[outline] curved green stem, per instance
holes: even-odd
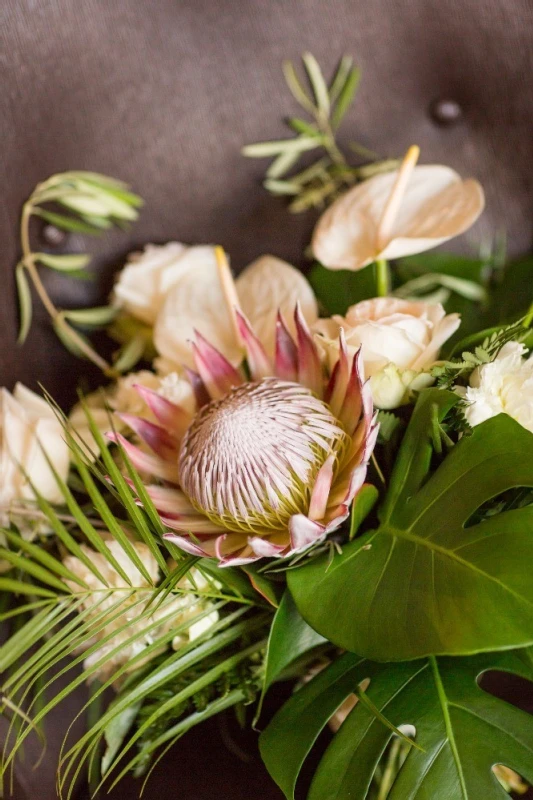
[[[89,360],[97,366],[107,375],[113,374],[111,365],[96,352],[66,321],[62,312],[54,306],[41,280],[35,261],[35,256],[31,249],[29,227],[30,219],[34,209],[30,198],[24,205],[21,220],[20,233],[23,256],[22,261],[28,275],[32,282],[38,296],[54,324],[64,330],[66,334],[85,356]]]

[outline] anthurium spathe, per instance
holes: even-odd
[[[321,217],[313,233],[312,248],[315,256],[325,266],[331,269],[358,270],[375,261],[393,259],[429,250],[466,231],[478,218],[484,207],[484,194],[481,185],[474,179],[463,180],[458,173],[449,167],[441,165],[416,165],[420,149],[414,145],[408,151],[399,169],[385,174],[377,175],[358,185],[340,197]]]
[[[274,356],[276,320],[278,309],[283,316],[290,333],[295,336],[294,309],[298,302],[304,319],[311,326],[318,317],[317,302],[309,284],[302,274],[288,263],[269,255],[262,256],[247,267],[235,281],[221,281],[218,269],[215,247],[205,247],[202,262],[182,272],[176,279],[156,317],[154,328],[154,344],[161,357],[157,365],[165,371],[172,371],[181,365],[194,366],[191,342],[197,332],[211,342],[216,342],[217,349],[234,365],[240,362],[244,352],[236,318],[228,309],[241,308],[269,356]]]

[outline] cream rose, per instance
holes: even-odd
[[[69,468],[69,449],[66,443],[62,426],[49,405],[42,398],[18,382],[12,394],[5,388],[0,389],[0,523],[7,526],[12,515],[16,517],[16,507],[35,497],[31,485],[50,503],[61,503],[63,498],[55,477],[46,459],[45,452],[53,463],[55,469],[61,479],[66,480]]]
[[[526,429],[533,432],[533,355],[526,359],[522,357],[527,353],[527,349],[519,342],[511,341],[504,345],[494,360],[475,369],[471,375],[469,387],[457,387],[456,392],[462,396],[465,402],[464,414],[468,423],[473,427],[500,413],[505,413],[512,417]]]
[[[340,329],[344,331],[349,352],[353,353],[361,347],[365,373],[369,377],[375,406],[384,409],[392,409],[407,401],[411,391],[420,389],[430,384],[432,379],[427,370],[436,362],[441,345],[459,328],[460,320],[457,314],[446,315],[442,305],[387,297],[363,301],[351,307],[345,317],[338,316],[318,321],[312,328],[331,368],[338,357],[338,337]]]
[[[216,266],[213,247],[205,245],[189,246],[176,242],[170,242],[161,246],[150,244],[146,245],[143,251],[130,254],[126,265],[119,274],[113,291],[113,305],[123,309],[134,317],[149,325],[154,324],[168,294],[172,287],[187,273],[197,271],[202,272],[205,267]]]

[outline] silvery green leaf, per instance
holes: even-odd
[[[80,180],[75,183],[79,190],[93,196],[98,202],[102,203],[107,210],[108,215],[121,219],[130,220],[135,220],[139,213],[133,208],[131,203],[119,196],[116,191],[109,190],[105,188],[97,187],[89,182]],[[135,195],[130,196],[135,197]]]
[[[291,183],[297,184],[301,186],[319,176],[325,176],[327,173],[327,169],[331,164],[331,159],[326,155],[296,175],[291,176]]]
[[[45,253],[35,253],[35,259],[46,266],[52,269],[63,272],[68,272],[81,270],[89,264],[91,258],[88,254],[75,254],[53,255]]]
[[[92,235],[98,235],[100,231],[93,226],[88,224],[81,220],[46,210],[39,207],[34,207],[33,214],[38,216],[59,228],[67,231]]]
[[[23,344],[27,337],[31,325],[32,313],[32,302],[30,286],[26,275],[24,266],[21,261],[16,268],[16,280],[18,295],[20,320],[20,324],[18,340],[18,344]]]
[[[328,88],[319,65],[316,59],[311,53],[307,52],[302,57],[315,96],[317,107],[324,117],[328,118],[330,110],[330,101]]]
[[[386,159],[354,168],[354,172],[359,180],[365,180],[376,175],[391,171],[398,168],[400,163],[399,159]],[[352,143],[350,148],[352,149],[365,157],[375,158],[376,154],[359,145]]]
[[[330,102],[333,107],[342,90],[350,73],[353,61],[352,56],[344,55],[341,60],[338,69],[332,82],[329,91]]]
[[[482,302],[486,300],[487,294],[486,289],[477,282],[441,273],[427,273],[405,283],[395,291],[396,296],[403,297],[408,297],[429,291],[438,287],[455,293],[473,302]]]
[[[248,145],[242,148],[242,154],[249,157],[267,157],[276,156],[282,153],[289,152],[302,152],[314,149],[320,146],[322,140],[318,137],[314,138],[310,137],[301,136],[297,138],[264,142]]]
[[[80,194],[82,193],[58,197],[58,202],[62,205],[69,209],[85,215],[103,216],[104,217],[108,215],[108,208],[104,201],[89,194]]]
[[[65,323],[64,319],[61,317],[53,321],[54,331],[66,349],[74,355],[80,358],[86,358],[85,353],[80,348],[71,334],[70,327]],[[77,332],[77,336],[84,340],[89,348],[91,343],[81,333]]]
[[[446,288],[465,298],[474,302],[484,302],[487,298],[487,293],[486,288],[473,281],[449,275],[442,274],[438,276],[440,284]]]
[[[108,230],[112,228],[113,224],[112,220],[107,217],[96,216],[94,215],[83,214],[82,217],[86,222],[92,225],[100,230]]]
[[[78,325],[97,326],[103,326],[109,324],[116,316],[118,312],[117,308],[110,306],[103,306],[86,309],[68,310],[63,312],[65,318]]]
[[[298,194],[300,190],[299,186],[288,181],[270,179],[266,179],[263,184],[266,189],[272,193],[278,195],[294,195]]]
[[[351,70],[346,80],[332,114],[331,121],[333,129],[337,129],[341,123],[346,113],[352,102],[360,81],[361,73],[359,69],[354,66]]]
[[[57,176],[55,176],[64,180],[77,180],[79,179],[89,181],[98,186],[102,186],[108,188],[128,190],[128,184],[122,180],[110,177],[103,174],[89,171],[70,171]]]
[[[309,136],[321,136],[316,126],[301,119],[296,117],[288,119],[288,123],[295,132]]]
[[[135,336],[121,348],[113,365],[114,369],[120,373],[125,373],[132,369],[144,355],[146,344],[145,337],[139,334]]]
[[[266,173],[267,178],[274,179],[280,178],[290,170],[298,160],[301,155],[297,152],[293,152],[289,151],[281,154],[271,163]]]
[[[313,103],[302,86],[298,78],[293,64],[289,61],[284,61],[283,66],[283,73],[288,87],[296,100],[303,108],[313,115],[315,114],[316,109]]]

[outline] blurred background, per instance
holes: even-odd
[[[385,157],[400,157],[412,142],[422,146],[421,163],[443,163],[480,180],[487,193],[487,209],[481,220],[452,247],[476,255],[481,242],[505,231],[510,255],[528,254],[532,246],[533,142],[533,6],[529,0],[365,0],[151,0],[2,0],[0,7],[0,129],[1,149],[0,262],[2,289],[0,296],[0,384],[10,387],[19,379],[34,389],[40,382],[65,405],[75,397],[76,378],[95,382],[97,373],[62,349],[40,308],[26,345],[18,349],[14,270],[19,254],[19,218],[21,206],[36,184],[54,173],[75,168],[99,171],[128,181],[146,202],[139,221],[133,228],[82,244],[95,253],[91,282],[64,281],[49,270],[43,275],[51,296],[61,307],[91,305],[104,301],[126,253],[148,242],[222,243],[237,270],[267,251],[299,266],[317,214],[289,215],[284,199],[272,197],[260,185],[267,164],[240,156],[243,144],[287,136],[282,118],[298,110],[282,79],[281,61],[311,50],[329,77],[343,53],[351,54],[363,71],[359,93],[343,124],[340,141],[356,140]],[[228,720],[228,730],[215,722],[195,732],[162,763],[145,795],[148,800],[181,795],[191,800],[281,797],[261,767],[252,737],[243,737]],[[38,772],[31,772],[30,760],[19,770],[16,797],[54,798],[55,754],[72,707],[51,723],[49,752]],[[55,253],[75,252],[83,246],[77,235],[54,237],[37,226],[32,232],[37,246]],[[136,790],[130,781],[112,797],[133,798]]]

